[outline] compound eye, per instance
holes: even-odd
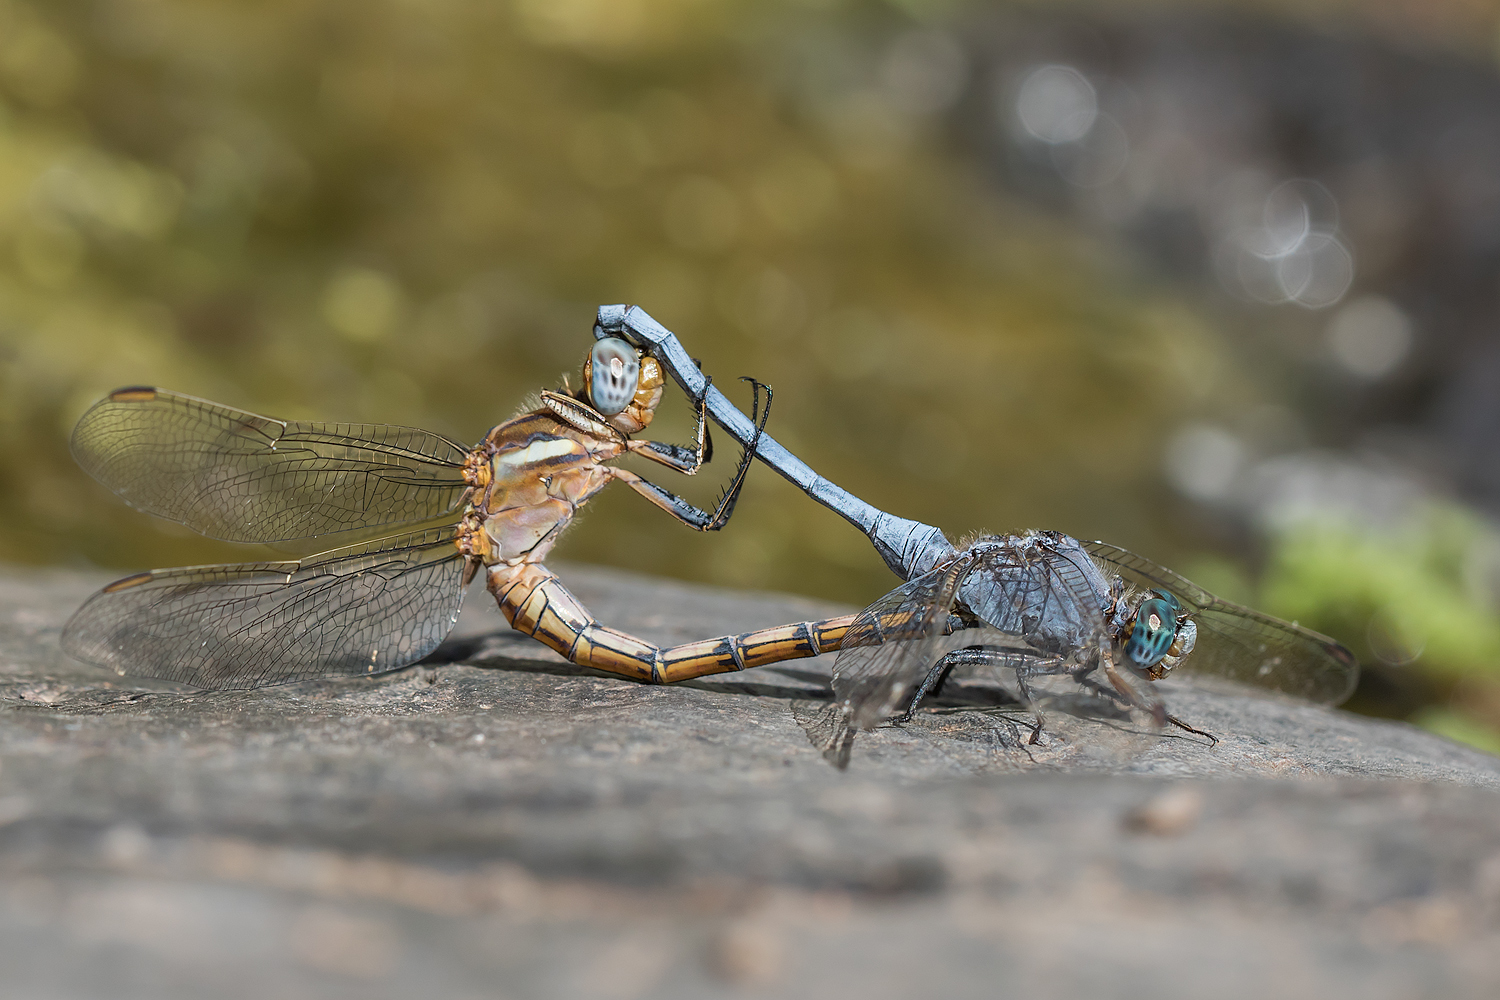
[[[1180,607],[1174,599],[1170,601],[1158,597],[1143,601],[1137,612],[1125,649],[1132,662],[1143,669],[1153,667],[1166,656],[1177,634],[1178,624],[1176,614]]]
[[[634,348],[624,340],[617,338],[605,338],[596,342],[591,352],[590,363],[591,370],[590,399],[595,409],[604,416],[614,416],[621,412],[630,404],[638,388],[640,368],[639,358]]]
[[[1166,603],[1171,613],[1181,618],[1183,610],[1180,603],[1176,597],[1168,591],[1161,589],[1155,589],[1150,592]]]

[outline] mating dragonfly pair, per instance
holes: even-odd
[[[747,419],[701,372],[674,336],[639,309],[602,307],[580,389],[541,393],[541,405],[495,427],[473,449],[431,432],[405,427],[279,421],[155,388],[115,391],[84,414],[73,436],[73,452],[84,469],[137,508],[232,542],[279,542],[392,525],[455,520],[294,560],[157,570],[122,578],[90,598],[66,625],[62,646],[73,656],[131,676],[159,678],[211,689],[247,688],[332,675],[372,675],[406,666],[431,653],[455,624],[466,586],[480,569],[509,624],[579,664],[648,682],[671,682],[839,650],[833,685],[849,726],[866,729],[910,712],[957,665],[1011,668],[1024,701],[1034,705],[1033,683],[1059,675],[1104,698],[1198,733],[1168,713],[1149,685],[1179,664],[1330,703],[1349,695],[1359,668],[1351,653],[1329,638],[1216,598],[1175,574],[1124,550],[1051,532],[983,537],[958,549],[935,527],[884,513],[822,478],[764,432],[772,400],[753,379],[752,415]],[[757,457],[864,531],[904,584],[861,613],[662,648],[597,622],[542,562],[581,506],[616,478],[692,529],[717,530],[729,520],[752,460]],[[632,453],[692,476],[711,458],[710,417],[746,448],[715,510],[703,511],[639,475],[606,463]],[[697,408],[695,443],[686,447],[636,438],[651,422],[670,374]]]

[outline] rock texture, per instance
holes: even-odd
[[[453,638],[426,664],[384,677],[212,695],[130,684],[64,658],[56,646],[59,626],[102,576],[13,570],[0,574],[0,968],[7,997],[912,997],[1492,997],[1500,994],[1500,760],[1407,727],[1259,695],[1178,684],[1165,689],[1173,712],[1222,738],[1217,747],[1188,734],[1139,732],[1126,719],[1053,716],[1040,746],[1025,744],[1028,720],[989,682],[960,683],[910,724],[859,736],[844,771],[824,757],[831,656],[661,689],[580,670],[511,632],[477,588]],[[601,619],[664,644],[842,611],[789,597],[724,592],[572,567],[562,574]]]

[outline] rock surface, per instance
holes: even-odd
[[[512,632],[477,588],[455,634],[427,664],[376,679],[320,682],[252,692],[202,694],[128,683],[67,659],[56,646],[59,626],[103,576],[12,570],[0,574],[0,963],[8,997],[711,997],[715,996],[870,997],[1492,997],[1500,994],[1500,760],[1407,727],[1265,696],[1177,684],[1165,688],[1171,710],[1223,740],[1133,731],[1127,720],[1051,717],[1041,745],[1026,745],[1027,721],[992,685],[963,682],[909,724],[859,736],[845,771],[824,756],[830,656],[665,688],[644,686],[579,669]],[[714,591],[594,569],[564,568],[561,574],[602,620],[663,644],[846,611],[795,598]]]

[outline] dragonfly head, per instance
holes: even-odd
[[[625,433],[636,433],[649,425],[662,395],[663,378],[660,367],[655,359],[642,353],[623,339],[610,337],[597,340],[583,371],[589,403],[614,426]]]
[[[1188,655],[1196,641],[1196,625],[1184,611],[1179,601],[1168,591],[1157,589],[1149,592],[1131,617],[1125,645],[1125,652],[1131,663],[1154,679],[1160,679]]]

